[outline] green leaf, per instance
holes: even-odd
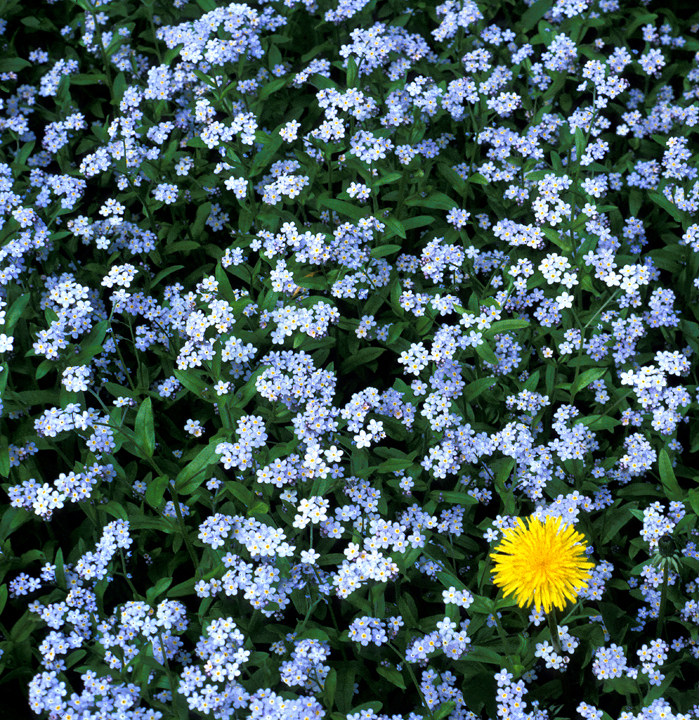
[[[0,73],[15,72],[19,72],[27,67],[31,67],[32,63],[19,57],[0,60]]]
[[[26,293],[17,299],[6,313],[4,327],[5,327],[4,332],[9,335],[11,334],[17,322],[22,315],[27,305],[31,299],[31,293]]]
[[[150,285],[151,289],[155,287],[166,277],[172,273],[185,267],[182,265],[174,265],[163,270],[158,273],[153,280]]]
[[[236,395],[235,400],[235,406],[242,409],[255,395],[257,392],[256,381],[265,370],[265,367],[260,367],[253,373],[245,384]]]
[[[394,667],[385,667],[377,664],[377,670],[378,674],[387,679],[392,684],[403,690],[406,690],[405,682],[401,673]]]
[[[666,450],[662,449],[659,454],[659,466],[661,482],[665,489],[667,498],[672,501],[683,501],[684,495],[678,483],[668,454]]]
[[[147,457],[152,457],[155,449],[155,437],[152,407],[152,402],[149,396],[141,405],[138,411],[135,424],[135,436],[141,450],[146,452]]]
[[[215,450],[216,446],[223,441],[219,438],[214,438],[208,445],[202,448],[195,458],[184,467],[177,476],[176,481],[176,487],[178,492],[184,495],[192,494],[206,479],[206,474],[204,471],[208,466],[217,462],[220,457]]]
[[[381,176],[377,181],[372,184],[372,189],[386,184],[390,184],[399,181],[403,176],[405,172],[391,172]]]
[[[11,534],[23,525],[36,517],[35,515],[22,508],[6,507],[0,522],[0,542],[4,542]]]
[[[475,348],[477,353],[483,360],[492,365],[498,365],[498,359],[491,347],[485,342],[483,342]]]
[[[161,476],[147,484],[148,485],[145,496],[146,502],[152,507],[157,510],[160,506],[163,500],[164,494],[169,484],[169,478],[165,476]]]
[[[487,376],[489,377],[480,378],[470,383],[464,388],[463,395],[464,399],[467,403],[470,402],[497,383],[493,376]]]
[[[386,234],[387,237],[390,237],[394,235],[399,235],[401,238],[406,239],[406,233],[402,223],[398,220],[391,216],[386,217],[382,219],[382,220],[391,232]]]
[[[76,356],[71,358],[72,365],[83,365],[89,362],[95,356],[104,351],[103,343],[109,324],[109,320],[104,320],[94,326],[88,336],[80,343],[81,349],[80,353]]]
[[[323,194],[317,197],[317,204],[350,217],[355,220],[358,220],[364,217],[366,213],[364,209],[345,201],[327,197],[327,196]]]
[[[117,519],[128,520],[128,516],[125,507],[121,504],[114,500],[112,500],[107,503],[103,505],[100,505],[100,509],[103,510],[113,517]]]
[[[193,594],[194,590],[195,580],[194,578],[190,578],[190,579],[179,584],[169,590],[168,594],[168,598],[173,598]]]
[[[202,397],[207,386],[199,376],[189,372],[184,372],[177,369],[173,369],[173,373],[179,382],[188,390],[198,396]]]
[[[560,232],[550,227],[543,227],[542,230],[546,238],[560,248],[566,253],[570,253],[572,249],[570,241],[562,236]]]
[[[688,494],[689,503],[692,510],[697,517],[699,517],[699,491],[695,489],[691,489]]]
[[[432,498],[436,500],[441,500],[442,502],[465,505],[471,505],[479,503],[478,499],[468,494],[464,491],[433,491],[430,496]]]
[[[353,355],[343,362],[340,368],[340,372],[344,374],[348,373],[360,366],[368,363],[377,358],[385,352],[385,348],[369,347],[368,348],[364,348]]]
[[[463,194],[466,190],[467,185],[463,178],[451,167],[444,163],[438,163],[437,168],[439,173],[447,180],[448,184],[459,192]]]
[[[56,553],[54,560],[56,582],[59,588],[65,591],[67,587],[65,575],[63,553],[61,548],[59,548]]]
[[[592,368],[585,371],[579,375],[573,384],[571,390],[571,395],[575,396],[578,392],[592,383],[602,378],[608,370],[605,368]]]
[[[154,586],[147,590],[146,595],[146,599],[147,603],[152,604],[154,600],[164,593],[169,588],[172,583],[173,577],[161,577]]]
[[[413,461],[409,459],[397,458],[390,458],[382,462],[378,467],[376,471],[382,473],[393,472],[406,469],[412,466]]]
[[[432,715],[433,720],[441,720],[452,714],[456,707],[456,702],[452,700],[442,703],[436,711]]]
[[[406,205],[411,206],[418,206],[426,208],[446,210],[450,210],[458,206],[457,202],[453,200],[443,193],[438,192],[432,194],[425,198],[414,198],[406,201]]]
[[[358,68],[354,57],[350,55],[347,61],[346,82],[348,88],[352,88],[356,87],[358,76]]]
[[[282,88],[286,84],[287,80],[283,78],[276,78],[265,85],[260,92],[256,100],[258,102],[263,101],[276,91]]]
[[[682,223],[683,213],[679,208],[660,192],[654,191],[649,191],[647,194],[648,198],[665,211],[675,220]]]
[[[581,424],[587,427],[592,431],[611,430],[621,424],[619,420],[605,415],[592,415],[575,419],[573,424]]]
[[[496,334],[530,327],[531,323],[529,321],[520,319],[507,319],[494,322],[490,327],[486,333],[486,337],[490,337],[490,332],[494,335]]]
[[[0,475],[5,478],[9,477],[10,469],[10,460],[8,438],[3,434],[0,438]]]
[[[472,645],[464,658],[468,662],[481,662],[498,666],[499,667],[504,667],[507,665],[507,661],[503,657],[492,650],[483,646],[476,645]]]
[[[611,520],[606,520],[604,527],[607,531],[602,539],[602,545],[606,545],[618,536],[619,531],[634,517],[631,511],[632,507],[628,505],[612,511],[606,511],[605,518],[611,514]],[[636,504],[634,503],[634,510]]]
[[[490,181],[486,177],[479,173],[474,173],[473,175],[469,176],[468,180],[470,183],[482,185],[489,185]]]
[[[413,229],[419,227],[423,227],[434,223],[436,219],[432,216],[426,215],[421,215],[409,218],[402,221],[403,226],[406,230]]]
[[[90,85],[106,83],[106,75],[102,74],[95,74],[90,73],[86,74],[74,74],[70,76],[70,81],[71,85]]]
[[[326,707],[331,708],[334,704],[337,685],[337,671],[333,668],[331,668],[326,677],[323,684],[323,693]]]
[[[253,178],[276,157],[283,142],[283,138],[279,133],[280,126],[272,132],[271,136],[259,130],[256,133],[255,139],[257,143],[262,143],[263,147],[261,151],[256,154],[249,171],[248,177]]]
[[[115,397],[128,397],[133,398],[139,394],[135,391],[129,388],[123,387],[111,382],[109,382],[104,384],[104,388]]]
[[[131,515],[129,519],[130,525],[133,530],[144,529],[149,529],[169,533],[173,532],[173,528],[161,518],[149,516],[137,515]]]
[[[195,241],[199,241],[201,239],[205,224],[210,215],[212,208],[212,203],[208,202],[200,206],[197,210],[195,220],[191,228],[191,235]]]
[[[119,105],[123,98],[124,93],[127,88],[127,83],[126,78],[124,72],[120,72],[116,77],[113,83],[112,87],[113,101],[115,105]]]
[[[40,618],[32,613],[27,611],[13,627],[10,633],[10,639],[13,643],[17,644],[21,643],[28,638],[41,622]]]
[[[391,244],[387,244],[376,247],[371,250],[371,258],[379,258],[387,256],[400,251],[403,248],[399,245]]]
[[[164,251],[164,254],[169,254],[186,252],[200,248],[202,245],[198,242],[187,240],[183,240],[167,245]],[[202,223],[202,229],[203,227],[203,221]]]

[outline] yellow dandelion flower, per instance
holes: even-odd
[[[562,517],[549,517],[543,522],[532,516],[527,527],[522,519],[517,517],[517,527],[503,530],[504,539],[491,555],[496,567],[492,570],[494,583],[503,589],[505,595],[515,595],[518,605],[523,608],[534,603],[538,612],[543,607],[545,613],[549,613],[553,605],[562,611],[569,601],[574,601],[580,589],[586,588],[593,563],[587,560],[585,555],[586,543],[584,536],[571,525],[562,525]]]

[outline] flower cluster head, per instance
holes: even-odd
[[[544,660],[546,668],[561,669],[565,669],[570,659],[557,651],[548,641],[536,644],[536,649],[535,656]],[[558,629],[559,641],[562,653],[572,654],[581,642],[578,639],[568,633],[568,626],[563,626]]]
[[[564,609],[568,601],[574,601],[579,591],[586,586],[593,563],[587,560],[585,553],[586,545],[584,537],[570,525],[565,526],[561,518],[548,516],[544,522],[534,517],[529,520],[528,527],[520,517],[515,527],[503,530],[503,540],[491,555],[496,567],[492,570],[494,583],[503,589],[505,595],[515,595],[518,605],[523,608],[535,603],[537,611],[542,607],[547,614],[553,606],[559,609]]]
[[[391,638],[395,635],[399,627],[404,624],[402,618],[398,616],[388,618],[385,622],[380,619],[367,616],[363,616],[353,620],[349,627],[349,636],[351,640],[359,643],[363,646],[367,646],[371,643],[380,646],[388,642],[389,638],[386,631],[387,627]]]
[[[627,660],[623,648],[613,643],[608,647],[602,647],[597,649],[595,653],[595,659],[593,663],[593,672],[598,679],[605,679],[622,677],[628,669],[627,664]]]
[[[297,685],[313,692],[322,692],[326,678],[330,670],[330,666],[324,664],[330,653],[330,648],[327,642],[314,639],[303,639],[295,641],[291,659],[281,664],[280,675],[282,682],[292,687]]]

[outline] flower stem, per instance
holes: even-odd
[[[667,591],[669,576],[669,565],[666,561],[663,565],[663,574],[661,594],[661,599],[657,624],[656,629],[656,638],[660,638],[662,634],[664,627],[665,614],[667,597]]]
[[[433,717],[432,711],[424,696],[410,663],[394,644],[389,640],[387,644],[398,656],[401,661],[401,664],[405,666],[418,693],[424,707],[428,710],[429,717]]]
[[[498,633],[502,642],[504,650],[507,656],[510,665],[510,669],[513,673],[515,670],[515,663],[513,659],[510,654],[506,636],[503,628],[499,618],[497,610],[493,609],[492,616],[494,617]]]
[[[558,633],[558,628],[555,614],[556,610],[552,608],[550,612],[546,613],[548,625],[551,635],[552,642],[554,650],[558,655],[562,655],[562,650]]]

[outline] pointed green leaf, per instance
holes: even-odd
[[[602,378],[608,370],[605,368],[591,368],[580,374],[573,384],[571,389],[571,393],[573,396],[592,383]]]
[[[387,679],[392,684],[403,690],[407,689],[401,673],[395,667],[385,667],[377,664],[377,670],[378,674]]]
[[[659,455],[659,466],[661,482],[666,492],[666,496],[672,501],[679,501],[683,500],[684,495],[678,483],[668,454],[666,450],[662,449]]]
[[[139,445],[141,450],[145,452],[148,457],[152,457],[155,449],[155,437],[152,407],[152,402],[149,396],[141,405],[138,411],[135,424],[135,438]]]
[[[163,499],[165,491],[169,483],[169,477],[161,476],[148,483],[145,498],[147,503],[155,509],[159,509]]]
[[[484,360],[492,365],[498,365],[498,359],[494,352],[491,348],[486,342],[483,342],[475,348],[478,355]]]
[[[208,466],[217,462],[220,457],[215,451],[216,446],[224,440],[215,437],[207,446],[203,447],[196,457],[181,470],[176,479],[176,486],[177,490],[180,494],[187,495],[193,493],[207,478],[205,470]]]

